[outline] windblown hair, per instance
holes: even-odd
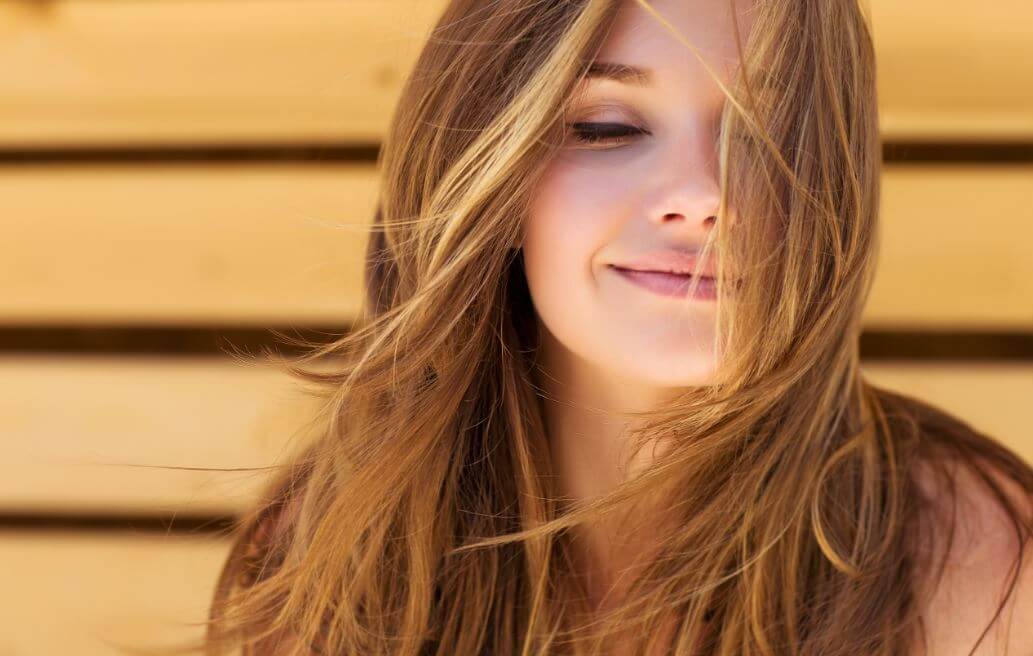
[[[614,0],[452,0],[434,29],[406,83],[381,151],[379,200],[368,244],[365,305],[353,328],[330,344],[305,343],[305,355],[282,363],[320,398],[320,434],[269,486],[266,501],[240,522],[213,601],[205,647],[211,655],[249,644],[248,653],[411,656],[597,654],[617,636],[632,637],[637,653],[834,656],[906,654],[921,636],[922,577],[938,570],[921,549],[952,529],[921,476],[949,495],[956,466],[970,470],[1010,518],[1022,546],[1030,540],[1033,470],[1004,446],[940,409],[869,383],[859,368],[858,342],[876,255],[881,163],[872,38],[858,0],[757,0],[756,28],[738,43],[741,64],[727,94],[718,140],[722,198],[711,247],[718,253],[720,371],[713,385],[689,388],[670,406],[635,415],[634,446],[670,445],[650,467],[603,498],[569,504],[557,496],[539,394],[534,316],[522,265],[521,224],[541,173],[565,138],[564,110],[611,26],[620,3]],[[571,531],[648,496],[668,501],[653,521],[669,529],[618,607],[593,620],[571,567]],[[729,207],[748,220],[725,221]]]

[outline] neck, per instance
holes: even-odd
[[[543,409],[551,456],[561,496],[572,502],[599,498],[649,466],[660,452],[656,447],[647,447],[631,459],[628,437],[629,422],[623,418],[625,412],[645,410],[664,399],[664,389],[637,387],[626,380],[616,379],[594,368],[564,348],[543,328],[539,358],[539,383],[545,393]],[[658,535],[653,504],[637,501],[572,531],[571,556],[592,608],[602,610],[618,603],[627,587],[655,548]]]

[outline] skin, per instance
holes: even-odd
[[[586,145],[572,136],[546,170],[524,226],[523,252],[528,283],[543,339],[538,357],[548,401],[546,420],[564,494],[574,498],[597,497],[647,465],[657,452],[647,452],[633,462],[626,457],[622,412],[644,410],[668,399],[686,387],[709,384],[715,371],[715,302],[704,299],[665,297],[633,285],[608,267],[661,248],[700,248],[715,225],[720,195],[716,138],[725,96],[693,53],[636,2],[626,2],[596,61],[631,65],[647,71],[647,81],[588,78],[567,116],[569,122],[607,123],[645,129],[647,133]],[[727,85],[738,62],[732,12],[724,0],[657,0],[650,4],[698,49],[702,58]],[[649,526],[629,530],[629,516],[617,518],[586,533],[581,559],[595,596],[601,596],[616,570],[631,566],[635,554],[643,554],[649,541]],[[753,24],[748,2],[740,1],[738,20],[743,40]],[[636,535],[636,541],[617,544],[616,536]]]
[[[715,369],[712,301],[663,297],[632,285],[607,267],[657,248],[700,246],[713,226],[719,198],[715,136],[725,97],[698,59],[640,5],[626,2],[596,61],[633,65],[649,71],[647,84],[589,78],[568,115],[568,122],[606,122],[647,129],[647,133],[589,146],[571,137],[547,168],[524,225],[523,248],[526,273],[542,340],[538,358],[545,401],[546,422],[562,494],[575,499],[598,497],[650,463],[656,450],[632,461],[627,458],[623,412],[645,409],[668,399],[685,387],[709,384]],[[977,487],[967,486],[962,525],[979,526],[979,534],[994,539],[960,540],[940,589],[922,608],[933,655],[967,654],[992,615],[1018,547],[1003,516],[993,510],[993,500]],[[584,529],[575,556],[591,598],[599,610],[619,600],[619,571],[635,569],[636,558],[646,556],[658,527],[634,522],[635,517],[649,519],[648,508]],[[725,84],[738,64],[731,11],[726,0],[653,0],[652,6],[691,42]],[[1008,635],[995,633],[976,654],[1033,654],[1033,633],[1020,620]],[[1011,610],[1033,618],[1033,566],[1025,567]],[[743,40],[753,25],[749,3],[739,0],[736,10]]]

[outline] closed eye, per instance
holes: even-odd
[[[610,144],[619,144],[627,141],[634,137],[650,133],[646,130],[635,126],[617,123],[597,122],[574,122],[569,125],[576,141],[587,145]]]

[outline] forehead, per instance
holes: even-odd
[[[613,26],[602,46],[598,59],[652,69],[658,78],[677,78],[681,76],[696,80],[701,76],[712,84],[704,69],[690,48],[671,32],[672,28],[694,47],[711,68],[725,80],[738,62],[735,29],[738,21],[739,37],[744,45],[752,28],[755,13],[754,0],[646,0],[659,16],[654,15],[637,0],[622,0],[620,9]]]

